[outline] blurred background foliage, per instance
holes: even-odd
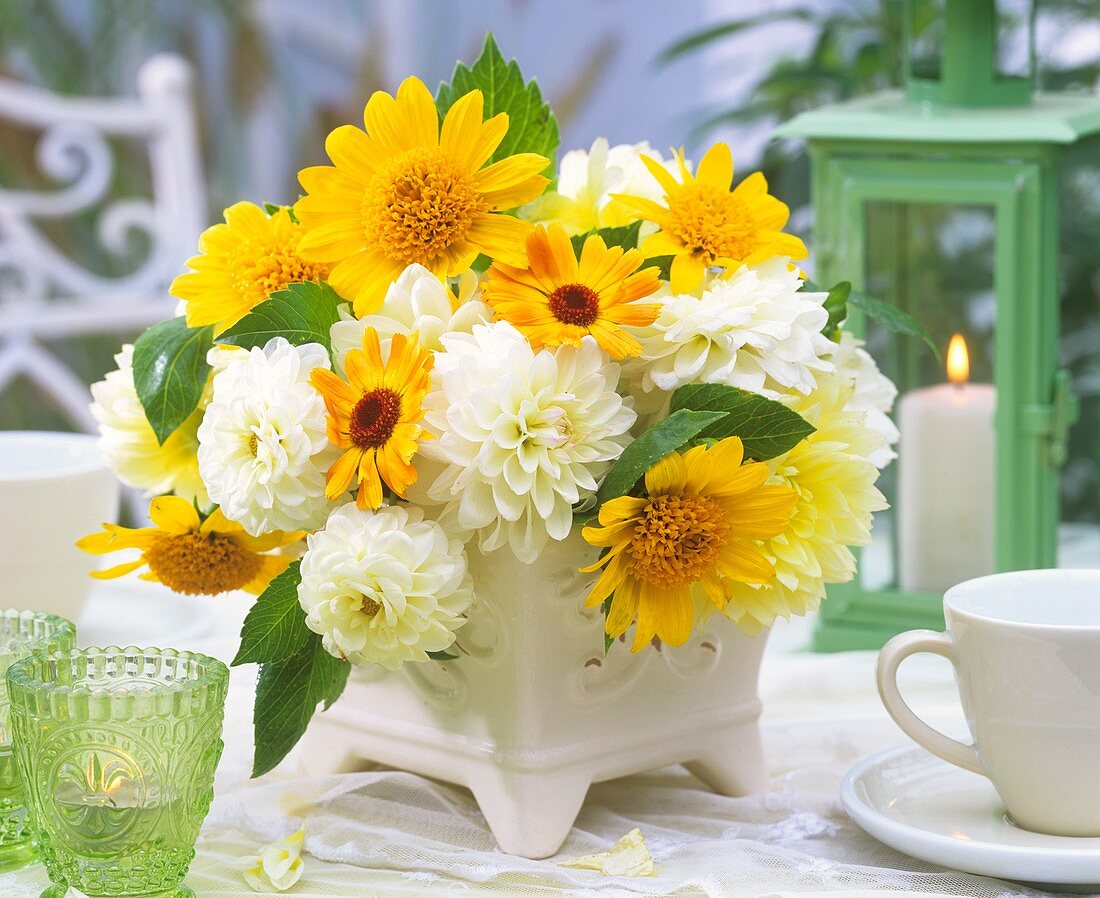
[[[661,66],[735,42],[743,42],[785,21],[809,33],[807,51],[780,55],[753,80],[744,103],[700,112],[694,128],[703,136],[734,128],[771,127],[811,108],[902,85],[905,37],[903,0],[839,0],[835,2],[798,2],[713,23],[672,43],[656,57]],[[1061,363],[1071,372],[1082,415],[1071,433],[1070,457],[1062,475],[1063,519],[1074,521],[1100,521],[1100,149],[1094,139],[1067,156],[1062,174],[1060,295],[1062,324]],[[904,257],[903,267],[928,283],[930,317],[947,305],[968,303],[973,329],[987,336],[986,355],[993,339],[993,226],[984,210],[929,207],[907,217],[908,226],[899,227],[897,210],[871,210],[885,250]],[[1041,0],[1014,4],[1016,15],[1002,22],[1002,35],[1025,32],[1032,15],[1036,38],[1035,78],[1040,91],[1095,91],[1100,83],[1100,0]],[[811,238],[809,160],[801,141],[770,141],[755,158],[740,161],[764,172],[774,192],[792,207],[792,228]],[[916,0],[914,33],[927,32],[942,15],[942,0]],[[871,270],[869,286],[889,299],[890,279]]]

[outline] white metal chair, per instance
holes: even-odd
[[[51,186],[30,190],[0,186],[0,393],[20,374],[42,389],[78,430],[95,431],[88,388],[60,356],[43,345],[48,340],[94,334],[131,333],[170,315],[174,306],[166,287],[193,251],[207,213],[193,106],[191,65],[176,55],[159,55],[148,60],[139,72],[136,98],[73,98],[0,78],[0,117],[41,133],[36,148],[36,164]],[[43,232],[44,223],[91,213],[96,217],[96,237],[105,252],[120,257],[134,234],[145,234],[150,250],[137,269],[121,277],[103,277],[65,255]],[[116,163],[112,139],[136,140],[147,147],[152,198],[120,198],[108,196]]]

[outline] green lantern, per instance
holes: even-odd
[[[1065,460],[1067,432],[1077,412],[1066,373],[1058,369],[1059,178],[1063,157],[1100,133],[1100,97],[1034,94],[1031,22],[1025,30],[1023,72],[1005,73],[1006,52],[997,32],[1005,20],[994,0],[943,0],[938,14],[928,16],[929,4],[907,0],[906,90],[881,93],[804,113],[780,128],[780,136],[806,138],[812,165],[816,279],[820,284],[846,280],[920,318],[944,351],[952,334],[961,333],[969,347],[973,381],[984,382],[991,400],[985,459],[970,411],[960,412],[959,425],[932,422],[940,396],[928,385],[947,382],[942,358],[910,338],[891,336],[853,309],[848,323],[899,387],[904,418],[907,402],[915,418],[913,439],[903,426],[899,463],[882,479],[893,509],[876,519],[874,549],[864,551],[857,581],[830,589],[814,639],[818,651],[879,647],[892,634],[914,627],[942,628],[943,578],[1055,565],[1058,518],[1058,469]],[[979,388],[961,388],[957,397],[944,385],[943,402],[966,406]],[[978,239],[990,249],[975,265],[973,247],[955,245]],[[941,440],[924,439],[938,427]]]

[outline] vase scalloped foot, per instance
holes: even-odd
[[[591,781],[590,776],[573,773],[522,772],[482,769],[470,783],[470,787],[493,835],[504,852],[534,859],[546,858],[556,853],[564,842],[585,800]]]
[[[169,890],[129,896],[126,898],[196,898],[195,893],[184,884]],[[62,884],[54,884],[41,894],[40,898],[77,898],[81,893],[71,889],[67,886]]]
[[[701,746],[697,758],[685,763],[685,767],[702,782],[718,793],[729,796],[741,796],[768,789],[768,778],[759,729],[754,720],[746,724],[732,726],[718,731],[707,737]]]

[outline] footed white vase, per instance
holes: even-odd
[[[521,564],[507,548],[487,555],[473,549],[470,560],[477,596],[467,624],[459,631],[459,660],[406,665],[400,672],[355,670],[340,701],[312,720],[302,755],[312,773],[349,771],[370,760],[465,786],[472,791],[502,851],[531,858],[555,855],[569,833],[592,783],[681,762],[711,788],[731,796],[765,789],[767,780],[758,727],[757,679],[766,637],[748,638],[720,615],[697,630],[686,645],[630,652],[628,643],[617,642],[605,656],[601,610],[581,607],[594,577],[576,571],[596,556],[575,531],[564,543],[551,543],[534,565]]]

